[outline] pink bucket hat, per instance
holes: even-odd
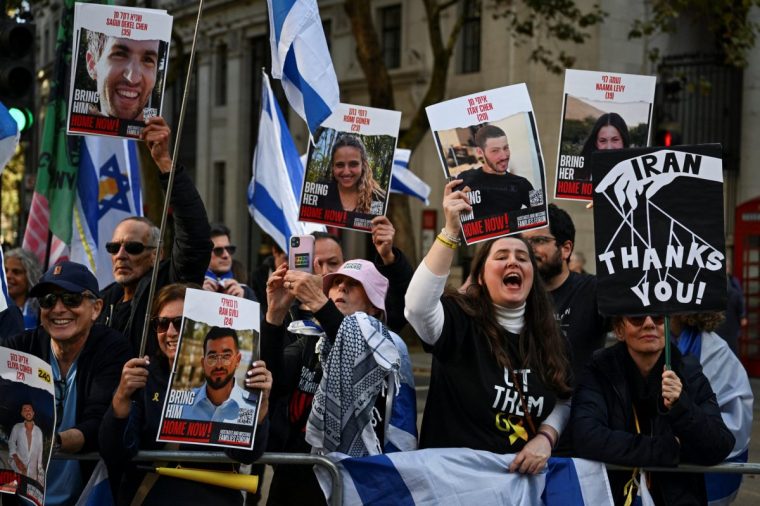
[[[323,277],[323,291],[327,296],[334,277],[340,275],[348,277],[360,282],[365,291],[370,302],[377,308],[381,310],[385,313],[385,297],[387,293],[389,282],[387,278],[380,274],[372,262],[361,259],[356,259],[345,262],[338,271],[328,274]]]

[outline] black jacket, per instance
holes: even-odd
[[[730,452],[734,444],[734,438],[723,422],[715,396],[699,364],[691,357],[682,357],[676,347],[672,346],[672,367],[681,380],[683,386],[681,396],[669,411],[665,411],[660,395],[651,423],[651,431],[642,425],[641,434],[636,434],[633,406],[633,380],[629,372],[631,360],[625,344],[619,344],[596,352],[581,378],[574,394],[572,406],[571,425],[577,456],[623,466],[676,466],[681,462],[710,466],[720,463]],[[703,474],[681,473],[651,473],[651,482],[656,485],[655,501],[664,504],[707,504]],[[624,500],[623,486],[631,477],[631,471],[608,471],[615,504],[622,504]],[[663,371],[664,353],[652,371]]]
[[[80,452],[85,453],[98,450],[98,430],[104,414],[110,405],[113,393],[120,380],[122,368],[131,355],[128,343],[118,331],[97,324],[92,327],[88,338],[77,360],[77,369],[76,386],[77,392],[76,423],[74,427],[84,434],[84,445]],[[50,335],[41,326],[36,329],[27,331],[3,342],[4,346],[34,355],[50,363]],[[83,482],[86,482],[95,464],[82,461]]]
[[[177,167],[171,201],[174,224],[174,242],[171,258],[160,262],[156,288],[156,294],[163,286],[178,282],[202,284],[208,267],[213,244],[210,239],[210,229],[204,204],[193,183],[182,167]],[[133,357],[138,355],[144,321],[149,311],[148,296],[152,270],[148,270],[140,280],[130,306],[130,316],[123,328],[119,328],[128,340],[132,348]],[[117,283],[113,283],[100,292],[104,302],[104,308],[97,322],[112,325],[111,316],[115,306],[122,298],[124,294],[123,287]],[[148,338],[146,344],[146,354],[153,356],[157,350],[157,340]],[[160,179],[164,190],[168,180],[168,174],[161,174]]]
[[[134,394],[129,417],[122,419],[116,418],[110,403],[100,427],[100,454],[108,465],[111,484],[118,505],[129,505],[146,475],[145,471],[137,469],[135,465],[129,462],[139,450],[161,450],[167,448],[165,443],[156,441],[170,375],[168,360],[163,356],[155,356],[150,362],[147,386]],[[143,505],[190,504],[243,505],[241,491],[171,477],[160,476],[144,499]],[[257,426],[253,450],[226,449],[225,453],[231,458],[246,463],[251,463],[262,455],[267,442],[268,418]],[[232,464],[190,463],[184,467],[231,471],[237,471],[240,467]],[[179,445],[179,451],[216,451],[213,447],[194,445]],[[120,481],[118,475],[124,476]]]

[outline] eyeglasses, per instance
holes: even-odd
[[[123,246],[127,254],[132,255],[138,255],[142,253],[147,249],[155,249],[156,246],[145,245],[137,241],[129,241],[125,242],[107,242],[105,247],[107,252],[112,255],[117,254]]]
[[[234,245],[226,245],[228,246],[220,247],[216,247],[212,249],[213,254],[216,256],[223,256],[225,249],[229,255],[232,256],[236,251],[236,246]]]
[[[532,246],[540,246],[557,240],[555,237],[545,236],[534,236],[532,237],[526,237],[525,240]]]
[[[205,359],[209,366],[213,367],[219,364],[224,366],[228,366],[232,363],[233,353],[225,353],[220,355],[216,354],[211,354],[207,355]]]
[[[643,326],[647,318],[651,318],[654,324],[659,326],[664,323],[664,315],[645,315],[643,316],[629,316],[624,318],[634,326],[639,327]]]
[[[41,308],[46,309],[50,309],[54,307],[59,299],[60,299],[65,307],[70,308],[76,308],[80,306],[85,298],[90,298],[94,300],[96,299],[94,295],[87,293],[78,293],[65,292],[61,293],[49,293],[37,299]]]
[[[59,380],[54,380],[54,390],[56,409],[56,429],[60,426],[62,421],[64,404],[67,392],[67,383],[65,379],[61,379]]]
[[[180,330],[182,320],[182,316],[178,316],[173,318],[165,317],[156,317],[151,320],[152,325],[154,330],[160,333],[164,333],[168,331],[171,324],[178,333]]]

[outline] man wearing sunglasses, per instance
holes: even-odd
[[[131,344],[135,357],[139,351],[143,325],[149,306],[148,296],[152,269],[158,250],[159,229],[147,218],[131,217],[125,219],[117,225],[106,247],[111,256],[113,274],[116,282],[103,289],[104,310],[100,316],[99,322],[121,331]],[[202,284],[205,271],[208,265],[211,247],[207,214],[202,200],[190,178],[182,167],[177,167],[170,201],[174,228],[174,240],[170,258],[161,261],[158,268],[156,292],[166,285],[177,282]],[[167,184],[172,162],[169,152],[170,129],[161,116],[147,119],[142,136],[160,170],[159,179],[163,187]],[[158,347],[154,339],[147,339],[145,352],[152,357]]]
[[[201,361],[205,380],[203,384],[193,390],[194,396],[192,405],[186,407],[183,411],[183,419],[193,420],[237,423],[239,415],[240,408],[254,409],[256,405],[254,401],[248,401],[248,395],[241,387],[237,385],[234,376],[241,359],[237,334],[235,330],[228,328],[212,327],[206,335],[203,346],[204,354]]]
[[[203,289],[208,291],[219,292],[238,297],[243,297],[250,300],[257,301],[253,289],[237,280],[233,272],[233,256],[237,247],[230,242],[230,230],[225,224],[217,223],[211,225],[211,239],[213,243],[212,253],[203,284]]]
[[[569,343],[572,350],[571,362],[576,381],[585,364],[591,357],[594,351],[604,346],[608,325],[606,319],[599,314],[596,299],[596,276],[571,272],[569,268],[569,259],[573,251],[575,239],[575,228],[572,220],[567,212],[553,204],[548,204],[550,227],[525,232],[521,235],[531,244],[536,259],[539,273],[554,301],[554,315]]]
[[[101,420],[110,404],[114,389],[118,385],[123,365],[130,357],[129,345],[118,331],[94,323],[103,309],[103,302],[99,297],[97,280],[84,265],[71,262],[63,262],[50,268],[30,291],[30,296],[37,298],[40,306],[40,326],[1,343],[7,347],[32,354],[50,363],[56,388],[56,404],[57,416],[54,448],[65,453],[92,452],[98,449],[98,431]],[[52,459],[49,465],[46,482],[46,505],[71,504],[81,491],[94,467],[94,462]]]

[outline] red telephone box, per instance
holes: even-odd
[[[754,199],[737,206],[735,219],[734,264],[733,274],[741,281],[748,323],[746,327],[742,328],[739,339],[739,355],[749,375],[755,377],[760,376],[760,197]]]

